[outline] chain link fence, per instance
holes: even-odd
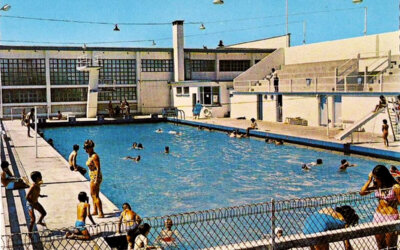
[[[348,193],[319,197],[277,201],[179,214],[160,217],[143,218],[142,225],[149,224],[151,228],[147,236],[140,235],[136,239],[137,244],[141,239],[143,244],[134,249],[146,249],[146,238],[148,239],[147,246],[153,246],[159,249],[299,249],[319,245],[329,244],[330,249],[346,249],[344,240],[348,240],[353,249],[378,249],[375,236],[387,233],[395,238],[393,249],[396,249],[397,239],[397,231],[400,231],[400,221],[396,220],[380,222],[374,222],[374,215],[379,202],[373,195],[361,196],[357,193]],[[25,233],[2,236],[2,242],[3,249],[127,249],[128,245],[126,239],[127,226],[123,221],[121,233],[117,235],[118,219],[114,222],[105,223],[94,226],[86,226],[91,236],[90,240],[73,240],[65,238],[66,231],[74,229],[47,230],[34,232],[30,234]],[[334,208],[350,205],[354,221],[359,223],[346,223],[346,212]],[[171,230],[165,230],[165,223],[168,218],[173,223]],[[332,213],[332,211],[342,213],[342,217]],[[348,227],[347,224],[355,224]],[[143,229],[143,225],[138,228]]]

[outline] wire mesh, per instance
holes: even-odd
[[[159,249],[240,249],[259,248],[282,249],[298,249],[318,245],[329,245],[330,249],[347,249],[345,240],[349,240],[353,249],[378,249],[377,242],[375,235],[385,235],[392,237],[392,248],[395,249],[397,244],[397,232],[400,228],[397,212],[392,220],[377,222],[374,217],[379,201],[374,195],[361,196],[357,193],[346,193],[335,195],[276,201],[225,208],[155,217],[144,218],[138,230],[129,231],[128,235],[138,235],[135,240],[131,240],[132,244],[142,243],[142,248],[138,244],[135,249],[146,249],[146,246],[153,246]],[[23,233],[1,236],[3,249],[124,249],[128,248],[126,237],[128,229],[126,221],[121,223],[121,233],[117,233],[119,220],[86,227],[90,235],[90,240],[66,239],[66,232],[75,230],[71,227],[55,230],[36,231],[30,234]],[[358,217],[357,223],[348,227],[344,225],[344,220],[339,217],[329,216],[326,211],[338,211],[335,207],[350,206]],[[151,228],[147,236],[143,230],[143,224],[149,224]],[[170,229],[166,229],[165,223],[168,218],[173,224]],[[341,212],[345,218],[345,213]]]

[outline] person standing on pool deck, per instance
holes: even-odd
[[[195,119],[199,119],[200,114],[201,110],[203,107],[202,103],[201,105],[200,103],[199,99],[193,108],[193,118]]]
[[[388,135],[389,133],[389,127],[387,123],[387,120],[385,119],[383,120],[382,131],[383,135],[382,135],[384,142],[385,147],[389,147]]]
[[[386,167],[382,165],[377,165],[369,174],[367,182],[363,186],[360,191],[360,195],[364,196],[374,192],[375,197],[378,199],[378,206],[374,214],[373,223],[380,223],[384,222],[397,221],[399,218],[399,213],[397,208],[400,203],[400,186],[394,178]],[[398,236],[396,232],[392,232],[388,233],[379,234],[375,235],[376,240],[378,249],[396,249],[397,242]],[[374,183],[372,187],[370,187],[370,183]]]
[[[104,218],[101,200],[99,196],[100,191],[100,187],[102,180],[102,174],[100,166],[100,159],[98,155],[94,151],[95,145],[93,141],[88,139],[84,144],[84,148],[88,155],[88,159],[86,163],[90,171],[89,173],[90,179],[90,194],[91,194],[94,206],[94,211],[91,215],[98,215],[99,218]]]
[[[26,119],[25,121],[27,128],[27,133],[28,137],[33,137],[30,134],[30,127],[31,123],[34,123],[34,110],[35,112],[34,108],[31,108],[30,112],[26,115]]]

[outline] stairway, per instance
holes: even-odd
[[[397,115],[395,111],[395,106],[393,101],[391,102],[389,102],[387,106],[387,111],[393,135],[394,141],[396,141],[400,140],[400,126],[399,121],[397,117]]]

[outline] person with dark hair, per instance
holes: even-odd
[[[133,161],[138,162],[141,160],[141,156],[139,155],[136,157],[128,156],[124,157],[125,160],[129,160],[128,159]]]
[[[35,109],[33,108],[32,107],[30,111],[26,116],[25,121],[27,128],[27,133],[28,137],[33,137],[30,135],[30,131],[31,123],[34,123],[35,116],[34,112],[35,114]]]
[[[354,167],[358,165],[354,164],[350,164],[346,159],[342,159],[341,162],[341,164],[339,168],[339,171],[343,171],[342,172],[346,171],[348,167]]]
[[[57,111],[57,119],[60,120],[62,119],[62,115],[61,111]]]
[[[359,217],[351,206],[345,205],[340,207],[332,208],[324,208],[317,212],[312,214],[307,217],[304,223],[303,232],[305,234],[311,234],[323,232],[331,230],[346,228],[358,224]],[[329,244],[322,244],[311,247],[311,249],[329,249]],[[345,249],[352,249],[349,240],[344,240]]]
[[[111,99],[110,101],[109,99],[108,108],[109,118],[113,118],[114,116],[114,109],[112,103]]]
[[[247,128],[246,133],[247,136],[251,136],[249,135],[250,131],[251,130],[258,129],[258,126],[256,122],[255,118],[251,118],[251,123],[250,127]]]
[[[383,165],[377,165],[369,174],[367,182],[363,186],[360,191],[360,195],[367,195],[374,192],[375,196],[379,201],[378,206],[374,214],[373,221],[375,223],[394,221],[399,219],[399,213],[397,208],[400,203],[400,186],[396,180],[393,177],[388,169]],[[375,235],[377,243],[379,249],[389,248],[390,249],[395,249],[397,244],[397,239],[398,237],[396,232],[392,232],[388,233]],[[373,183],[371,188],[371,183]]]
[[[38,201],[39,197],[43,198],[48,196],[44,195],[40,195],[40,186],[43,182],[41,173],[38,171],[33,171],[30,176],[33,182],[33,183],[30,188],[26,195],[27,205],[28,210],[30,218],[30,223],[28,228],[29,232],[33,232],[33,227],[35,223],[36,218],[35,216],[34,209],[36,209],[41,215],[37,223],[38,224],[43,226],[47,226],[46,225],[43,221],[44,217],[48,214],[47,213],[43,207]]]
[[[169,154],[170,150],[169,146],[165,146],[165,151],[164,152],[165,154]]]
[[[397,168],[396,166],[392,165],[391,164],[390,171],[391,175],[395,178],[395,180],[399,182],[400,176],[400,172]]]
[[[137,142],[134,142],[132,145],[132,149],[137,149],[137,146],[138,148]]]
[[[1,174],[1,182],[4,187],[8,190],[19,189],[24,189],[29,187],[29,180],[27,180],[27,178],[15,178],[9,169],[9,162],[5,161],[2,161],[1,164],[2,173]]]
[[[139,143],[137,147],[137,149],[141,149],[140,150],[145,148],[143,147],[142,143]]]
[[[79,171],[82,175],[86,174],[87,170],[82,167],[78,165],[77,166],[76,160],[77,162],[77,156],[79,148],[79,145],[75,144],[74,146],[73,144],[73,151],[70,153],[69,158],[69,162],[70,170],[73,171]]]
[[[86,193],[87,192],[81,192],[78,194],[78,198],[79,202],[77,206],[77,219],[75,223],[75,228],[73,232],[67,232],[66,234],[66,238],[71,239],[89,240],[90,236],[89,232],[86,228],[86,217],[88,217],[94,226],[95,225],[96,225],[90,213],[90,208],[89,199]]]
[[[385,118],[383,121],[382,130],[382,134],[383,132],[382,136],[384,141],[384,145],[387,147],[389,147],[388,134],[389,136],[389,127],[387,123],[387,121]]]
[[[127,232],[126,239],[127,237],[128,246],[131,250],[133,248],[135,239],[135,234],[140,223],[141,223],[141,219],[139,215],[132,210],[130,205],[128,203],[124,203],[122,206],[123,211],[121,213],[118,224],[117,229],[117,233],[121,233],[121,224],[124,223]]]
[[[147,235],[149,234],[151,227],[149,224],[145,223],[144,224],[139,226],[139,234],[136,238],[135,241],[134,250],[142,250],[151,249],[155,249],[155,247],[153,246],[149,246],[148,244],[148,240]]]
[[[88,155],[88,159],[86,163],[89,169],[90,185],[90,192],[94,205],[94,210],[92,215],[98,215],[99,218],[104,218],[102,206],[102,202],[99,196],[100,191],[100,187],[102,180],[102,174],[100,164],[100,158],[94,150],[95,145],[92,140],[89,139],[84,142],[84,149]]]
[[[47,141],[50,146],[54,147],[54,142],[52,138],[49,138]]]
[[[380,95],[379,100],[378,106],[377,104],[373,112],[376,112],[385,107],[386,107],[387,103],[386,98],[382,95]]]

